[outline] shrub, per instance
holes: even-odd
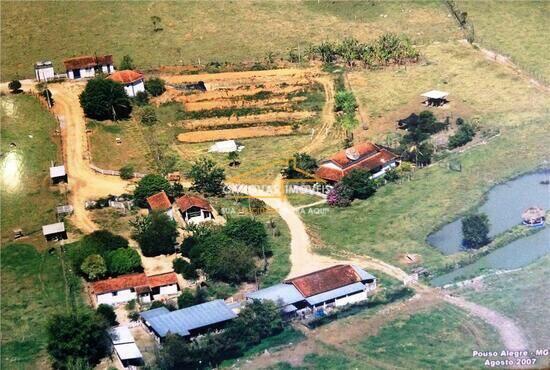
[[[140,112],[140,123],[146,126],[152,126],[158,122],[155,109],[151,106],[149,105],[143,107]]]
[[[173,267],[175,272],[181,274],[185,279],[190,280],[195,280],[199,277],[198,276],[195,266],[187,261],[181,258],[176,258],[173,262]]]
[[[174,221],[165,213],[153,212],[147,216],[145,221],[142,226],[135,227],[135,232],[134,237],[138,242],[144,256],[151,257],[157,256],[163,254],[169,254],[174,252],[174,247],[178,234],[175,221]]]
[[[316,159],[309,155],[305,153],[295,153],[292,159],[288,161],[288,166],[282,170],[283,176],[288,179],[298,179],[309,178],[318,168]]]
[[[135,104],[139,106],[144,106],[148,104],[149,104],[149,94],[145,91],[140,91],[135,95],[134,100]]]
[[[154,97],[159,96],[166,90],[165,87],[165,81],[159,78],[152,78],[146,81],[145,82],[145,88],[148,93],[152,96]]]
[[[133,60],[130,56],[131,55],[124,55],[118,69],[123,70],[133,70],[135,67]]]
[[[210,278],[231,283],[241,283],[239,282],[250,280],[251,274],[255,268],[255,264],[251,248],[241,243],[237,243],[221,233],[219,233],[208,237],[198,245],[203,249],[200,258],[203,270]]]
[[[129,245],[128,240],[123,237],[119,235],[114,234],[107,230],[97,230],[86,236],[80,241],[84,248],[97,250],[101,254],[107,251],[113,250],[121,248],[127,248]]]
[[[140,318],[140,316],[139,312],[135,311],[130,311],[132,312],[129,312],[127,317],[133,322],[137,322]]]
[[[262,257],[269,253],[268,236],[264,224],[259,221],[249,217],[238,217],[236,218],[230,218],[227,222],[223,229],[224,233],[234,240],[241,242],[250,247],[258,256]]]
[[[141,207],[146,207],[147,205],[146,198],[159,192],[164,191],[168,193],[170,190],[170,183],[162,176],[153,174],[149,174],[144,177],[139,181],[137,186],[134,192],[134,199],[137,205]]]
[[[102,256],[94,254],[85,258],[81,265],[80,270],[86,275],[89,280],[95,280],[105,275],[107,271],[106,265],[104,260]]]
[[[339,181],[327,194],[327,204],[332,207],[346,207],[350,205],[352,201],[353,194],[353,190],[349,188]]]
[[[490,242],[488,235],[489,231],[489,220],[486,214],[471,214],[466,216],[462,220],[462,224],[463,242],[466,247],[471,248],[479,248],[484,245]]]
[[[177,300],[178,304],[178,308],[180,309],[192,306],[196,304],[195,301],[195,297],[191,289],[184,289],[180,295]]]
[[[89,80],[80,96],[80,103],[87,117],[99,120],[112,119],[121,119],[129,117],[132,110],[129,97],[127,95],[122,84],[111,80],[100,77]]]
[[[112,306],[105,304],[101,304],[96,308],[96,313],[101,317],[105,319],[109,326],[115,326],[117,323],[117,317]]]
[[[138,253],[134,249],[130,248],[120,248],[113,251],[108,252],[105,259],[106,261],[107,269],[110,275],[120,275],[140,271],[142,270],[141,259]]]
[[[262,200],[257,198],[248,198],[249,204],[252,214],[257,215],[263,214],[267,209],[266,203]]]
[[[22,86],[19,80],[11,80],[13,81],[9,82],[8,87],[12,93],[19,93]]]
[[[336,93],[335,98],[335,111],[342,111],[345,113],[354,113],[358,106],[354,95],[351,91],[341,90]]]
[[[464,145],[472,140],[475,135],[475,131],[473,127],[468,123],[462,123],[459,127],[456,133],[449,137],[448,145],[450,149],[453,149]]]
[[[133,178],[134,176],[134,167],[131,165],[126,165],[119,169],[121,179],[128,180]]]
[[[341,181],[343,185],[347,188],[352,190],[352,199],[366,199],[373,195],[376,191],[376,185],[375,181],[371,178],[372,174],[368,170],[360,168],[361,169],[355,169],[345,175]]]
[[[399,174],[395,169],[391,169],[384,174],[384,179],[388,182],[394,182],[398,180],[399,178]]]
[[[208,195],[222,195],[224,187],[223,182],[225,179],[225,174],[223,169],[218,167],[213,161],[205,157],[201,157],[197,161],[193,163],[187,175],[192,181],[192,189]]]

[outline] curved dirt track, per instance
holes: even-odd
[[[75,226],[83,232],[88,233],[98,229],[97,225],[91,220],[84,206],[86,200],[111,195],[117,195],[128,191],[128,182],[124,181],[118,177],[102,175],[91,170],[87,143],[85,122],[83,110],[81,109],[78,97],[83,87],[82,83],[67,82],[59,84],[50,84],[49,86],[55,101],[54,112],[60,120],[63,145],[63,151],[66,170],[68,174],[70,203],[75,208],[71,220]]]
[[[322,84],[325,94],[325,103],[321,115],[322,124],[319,128],[312,141],[307,146],[302,149],[303,152],[311,153],[321,146],[323,142],[334,125],[335,121],[334,106],[334,99],[335,93],[334,86],[334,82],[331,76],[327,75],[323,75],[315,78],[316,81]]]

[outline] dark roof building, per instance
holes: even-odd
[[[105,65],[113,65],[113,60],[112,55],[105,55],[103,56],[82,56],[65,59],[63,63],[66,69],[66,70],[83,69],[96,68],[94,67]]]

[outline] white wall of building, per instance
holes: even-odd
[[[42,68],[35,69],[35,76],[36,80],[41,81],[46,81],[54,78],[55,76],[53,65],[52,67]]]
[[[145,88],[143,79],[139,80],[134,82],[135,83],[125,85],[124,87],[126,92],[128,96],[132,97],[136,96],[138,92],[144,92]]]
[[[131,291],[130,289],[125,289],[127,290],[123,290],[116,292],[106,293],[104,294],[96,295],[97,300],[97,304],[108,304],[113,305],[119,303],[128,302],[132,300],[137,298],[137,295],[135,291]]]
[[[171,284],[173,285],[169,285],[161,287],[160,288],[160,295],[164,295],[177,294],[178,290],[178,288],[177,284]]]
[[[396,167],[396,165],[397,165],[395,161],[393,161],[384,166],[380,171],[372,175],[372,176],[370,177],[374,179],[384,175],[386,172]]]
[[[89,68],[84,68],[80,69],[80,78],[91,78],[95,77],[95,69],[96,68],[93,67]],[[103,64],[102,68],[102,72],[106,74],[108,74],[113,73],[115,69],[112,65],[108,66]],[[67,75],[68,79],[75,79],[74,70],[68,70]]]
[[[364,290],[355,294],[340,298],[335,300],[335,306],[337,307],[359,302],[363,301],[367,299],[367,294]]]

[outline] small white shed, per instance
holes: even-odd
[[[225,140],[227,141],[223,141],[217,142],[210,147],[208,151],[211,152],[224,153],[228,153],[237,151],[241,152],[244,148],[245,147],[241,145],[237,145],[239,144],[233,140]]]
[[[50,61],[37,61],[34,67],[35,71],[35,77],[38,82],[47,81],[55,78],[55,74],[52,62]]]
[[[133,366],[139,366],[143,364],[142,354],[136,344],[133,336],[127,326],[119,326],[109,330],[109,335],[113,344],[114,349],[122,364],[126,368]]]

